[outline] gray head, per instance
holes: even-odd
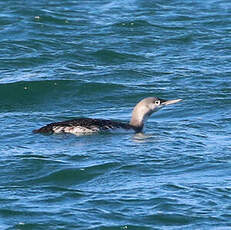
[[[130,123],[135,129],[137,132],[141,132],[143,128],[144,124],[145,121],[149,118],[151,114],[159,110],[161,107],[179,102],[182,99],[170,100],[164,100],[157,97],[147,97],[140,101],[134,108],[132,113],[132,117]]]

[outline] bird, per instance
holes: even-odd
[[[79,118],[58,122],[51,123],[33,131],[34,133],[51,134],[68,133],[77,135],[86,134],[96,133],[104,131],[119,129],[127,130],[131,130],[137,133],[142,133],[145,123],[150,116],[161,108],[168,105],[177,103],[183,99],[167,100],[161,99],[157,97],[147,97],[138,102],[133,109],[131,119],[129,123],[124,123],[116,121],[109,120],[103,119],[83,118]]]

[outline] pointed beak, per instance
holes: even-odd
[[[173,100],[163,100],[163,102],[161,104],[165,106],[168,105],[180,102],[181,101],[183,100],[181,99],[177,99]]]

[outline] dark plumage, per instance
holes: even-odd
[[[91,130],[92,132],[96,132],[110,130],[120,128],[127,130],[131,129],[132,130],[136,130],[134,129],[136,128],[131,125],[119,122],[108,120],[100,119],[82,118],[78,118],[80,119],[76,119],[59,122],[51,123],[39,129],[32,131],[35,133],[44,133],[51,134],[55,132],[61,133],[64,132],[68,132],[72,133],[72,131],[75,132],[74,129],[78,129],[83,132],[87,130]]]

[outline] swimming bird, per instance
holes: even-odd
[[[131,130],[137,133],[142,132],[144,125],[145,121],[155,112],[161,108],[167,105],[173,104],[181,101],[181,99],[171,100],[164,100],[157,97],[147,97],[137,103],[133,110],[131,119],[129,123],[123,123],[115,121],[107,120],[103,119],[81,118],[52,123],[46,125],[32,132],[37,133],[44,133],[48,134],[57,133],[69,133],[78,135],[85,134],[93,133],[110,130],[118,129]]]

